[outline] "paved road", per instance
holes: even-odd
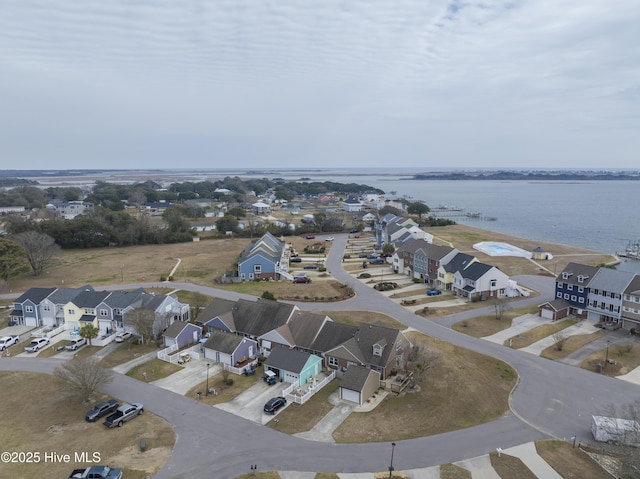
[[[520,374],[519,383],[511,398],[512,411],[500,419],[483,425],[439,435],[396,442],[394,464],[398,470],[427,467],[480,456],[500,447],[504,449],[551,436],[563,438],[576,435],[581,442],[590,439],[590,416],[609,403],[625,404],[640,393],[640,388],[636,385],[528,354],[452,331],[448,326],[456,321],[491,311],[491,307],[457,314],[434,322],[415,315],[349,276],[341,267],[341,253],[346,243],[346,235],[338,235],[327,259],[328,270],[339,280],[352,286],[357,294],[355,298],[338,303],[324,304],[300,304],[303,309],[378,311],[394,317],[405,324],[427,334],[502,360],[512,365]],[[114,382],[106,388],[105,393],[143,402],[146,408],[164,418],[174,426],[177,436],[174,452],[165,467],[154,477],[162,479],[230,478],[249,471],[250,464],[257,464],[260,470],[359,472],[386,470],[391,449],[387,443],[357,444],[335,444],[314,442],[283,434],[163,389],[117,374]],[[0,369],[50,372],[56,363],[56,359],[1,358]],[[524,299],[519,304],[538,304],[553,297],[553,278],[523,277],[518,281],[542,292],[541,297]],[[196,285],[171,283],[174,287],[231,299],[249,296]],[[138,285],[117,285],[110,289],[138,287]],[[147,288],[158,285],[166,287],[166,283],[146,283]]]

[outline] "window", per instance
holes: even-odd
[[[572,291],[573,291],[573,285],[569,284],[568,286],[567,284],[567,290]]]
[[[382,349],[380,345],[376,344],[373,347],[373,355],[378,357],[382,356]]]
[[[33,306],[25,306],[25,312],[30,313],[32,313],[34,310]]]
[[[259,274],[260,272],[261,274],[261,266],[260,264],[256,264],[255,266],[254,264],[254,272]]]
[[[75,315],[75,310],[73,309],[69,309],[68,312],[69,315]]]
[[[51,308],[49,304],[45,304],[44,306],[43,304],[43,310],[48,312],[51,311]]]
[[[562,298],[562,292],[558,291],[556,294],[557,299],[558,298]]]
[[[328,360],[328,364],[331,366],[338,366],[339,362],[338,358],[333,357],[329,357]]]
[[[584,291],[584,287],[580,286],[578,288],[578,292],[581,293],[585,292]]]
[[[107,317],[108,315],[108,310],[106,309],[100,309],[100,316],[103,317]]]
[[[95,315],[95,309],[91,308],[85,308],[84,310],[84,314],[89,315]]]
[[[571,301],[574,302],[577,300],[577,297],[574,295],[571,296]]]
[[[490,287],[492,288],[496,288],[497,286],[497,281],[496,279],[492,279],[491,281],[490,279]]]
[[[569,296],[570,297],[568,293],[565,293],[564,295],[564,299],[569,300]]]
[[[582,275],[578,275],[577,279],[579,283],[580,283],[584,282],[585,278],[586,277]]]
[[[578,300],[578,302],[583,304],[585,300],[585,298],[583,297],[579,297]]]

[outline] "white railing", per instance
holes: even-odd
[[[304,394],[298,393],[293,393],[294,389],[298,390],[298,387],[293,384],[283,390],[283,395],[289,402],[293,402],[301,405],[308,401],[308,400],[328,383],[335,378],[336,372],[332,371],[328,376],[318,383],[313,387],[309,387]]]
[[[242,375],[244,371],[244,369],[248,367],[255,366],[257,363],[257,358],[252,361],[252,362],[248,363],[241,368],[237,368],[229,365],[227,364],[223,364],[223,369],[233,373],[237,375]]]
[[[172,355],[176,357],[171,357],[170,353],[177,351],[178,347],[176,343],[164,349],[157,352],[157,358],[161,360],[173,363],[173,362],[177,362],[178,358],[177,355]]]
[[[31,333],[31,337],[45,337],[50,338],[65,331],[66,329],[64,325],[55,328],[47,327],[42,328]]]
[[[116,333],[115,332],[108,335],[103,335],[97,338],[93,339],[92,338],[91,344],[95,346],[99,346],[102,347],[107,345],[111,343],[115,340]]]

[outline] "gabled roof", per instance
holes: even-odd
[[[115,309],[123,309],[127,307],[133,303],[140,295],[144,294],[148,294],[142,287],[133,291],[116,291],[112,292],[109,296],[104,299],[104,303],[109,306]]]
[[[478,262],[474,262],[466,268],[460,272],[463,278],[469,279],[474,281],[479,279],[483,276],[489,271],[495,267],[485,263]]]
[[[360,200],[357,199],[352,197],[346,198],[343,202],[347,204],[357,205],[361,205],[362,204]]]
[[[635,295],[639,295],[640,293],[640,275],[636,275],[629,284],[623,293]]]
[[[211,334],[207,341],[202,345],[206,348],[228,354],[234,353],[240,344],[244,341],[251,341],[255,344],[255,341],[236,334],[226,332],[218,330],[214,330]]]
[[[295,311],[292,315],[290,321],[276,330],[280,334],[287,339],[294,345],[309,350],[311,345],[318,335],[327,317],[325,315],[313,313],[308,311]]]
[[[359,326],[355,335],[337,348],[332,348],[335,350],[342,347],[349,351],[353,356],[359,359],[364,364],[379,366],[383,366],[387,364],[390,354],[394,349],[394,345],[400,333],[399,330],[371,324],[367,324]],[[375,356],[373,353],[373,346],[377,344],[383,347],[382,356]]]
[[[260,336],[287,323],[293,311],[297,308],[293,305],[276,301],[264,300],[251,301],[240,299],[236,304],[233,310],[233,318],[236,331],[254,336]]]
[[[176,338],[186,329],[196,329],[200,331],[203,329],[199,326],[191,323],[179,321],[174,321],[165,331],[162,335],[171,338]]]
[[[594,266],[585,265],[571,262],[566,266],[556,279],[556,281],[571,284],[586,286],[588,286],[597,272],[599,268]],[[579,277],[584,277],[582,282],[577,281]],[[565,275],[569,276],[565,279],[563,276]]]
[[[545,252],[547,251],[542,248],[542,247],[539,246],[537,247],[532,251],[535,252]]]
[[[556,299],[542,304],[541,306],[547,305],[552,309],[557,312],[568,308],[571,306],[566,300],[562,299]]]
[[[354,336],[357,331],[357,326],[350,325],[331,321],[326,321],[315,339],[308,349],[315,351],[326,352],[345,342]]]
[[[474,261],[475,257],[471,255],[464,253],[458,252],[452,259],[446,263],[442,265],[443,268],[446,272],[451,273],[465,269],[467,267]]]
[[[58,305],[62,305],[66,304],[71,301],[79,294],[84,291],[95,291],[90,285],[86,285],[78,288],[59,288],[48,297],[47,299],[53,303]]]
[[[635,276],[635,273],[634,273],[606,268],[600,268],[589,283],[589,289],[595,289],[622,294],[626,289]]]
[[[423,240],[424,246],[421,248],[427,258],[438,261],[442,260],[445,256],[451,253],[455,248],[447,246],[436,245]]]
[[[295,373],[300,373],[303,369],[309,359],[312,355],[306,352],[281,346],[280,346],[273,349],[264,364],[269,367]]]
[[[285,247],[285,243],[279,240],[269,232],[267,232],[259,239],[253,243],[249,244],[243,251],[240,256],[239,262],[240,264],[246,261],[253,256],[257,254],[262,254],[277,262],[282,255],[282,252]]]
[[[380,377],[380,374],[376,371],[357,365],[350,365],[347,369],[340,383],[340,388],[361,392],[370,374],[374,374]]]
[[[109,296],[110,292],[106,291],[83,291],[71,300],[75,306],[82,308],[94,308],[100,303],[108,296]]]
[[[214,298],[197,316],[197,320],[204,322],[232,311],[236,303],[235,301],[219,298]]]
[[[32,301],[34,304],[38,305],[43,300],[53,293],[57,288],[41,288],[35,287],[29,289],[14,301],[16,303],[23,303],[28,300]]]

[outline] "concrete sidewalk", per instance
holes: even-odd
[[[513,319],[511,327],[496,333],[492,335],[483,337],[482,339],[498,344],[503,344],[506,340],[539,326],[552,323],[552,320],[545,319],[533,314],[526,314]]]
[[[531,442],[503,450],[503,453],[519,458],[539,479],[564,479],[545,461],[539,456],[536,450],[535,443]]]
[[[453,463],[456,465],[470,471],[473,479],[501,479],[500,477],[492,466],[489,455],[485,455]]]
[[[126,374],[129,370],[138,365],[146,362],[158,356],[156,351],[151,352],[147,353],[125,363],[116,366],[111,369],[116,372],[123,374]]]
[[[319,421],[311,430],[295,434],[295,436],[314,441],[323,442],[335,442],[332,436],[333,431],[355,410],[356,404],[339,400],[339,393],[336,391],[329,396],[329,402],[334,406],[332,410]]]

